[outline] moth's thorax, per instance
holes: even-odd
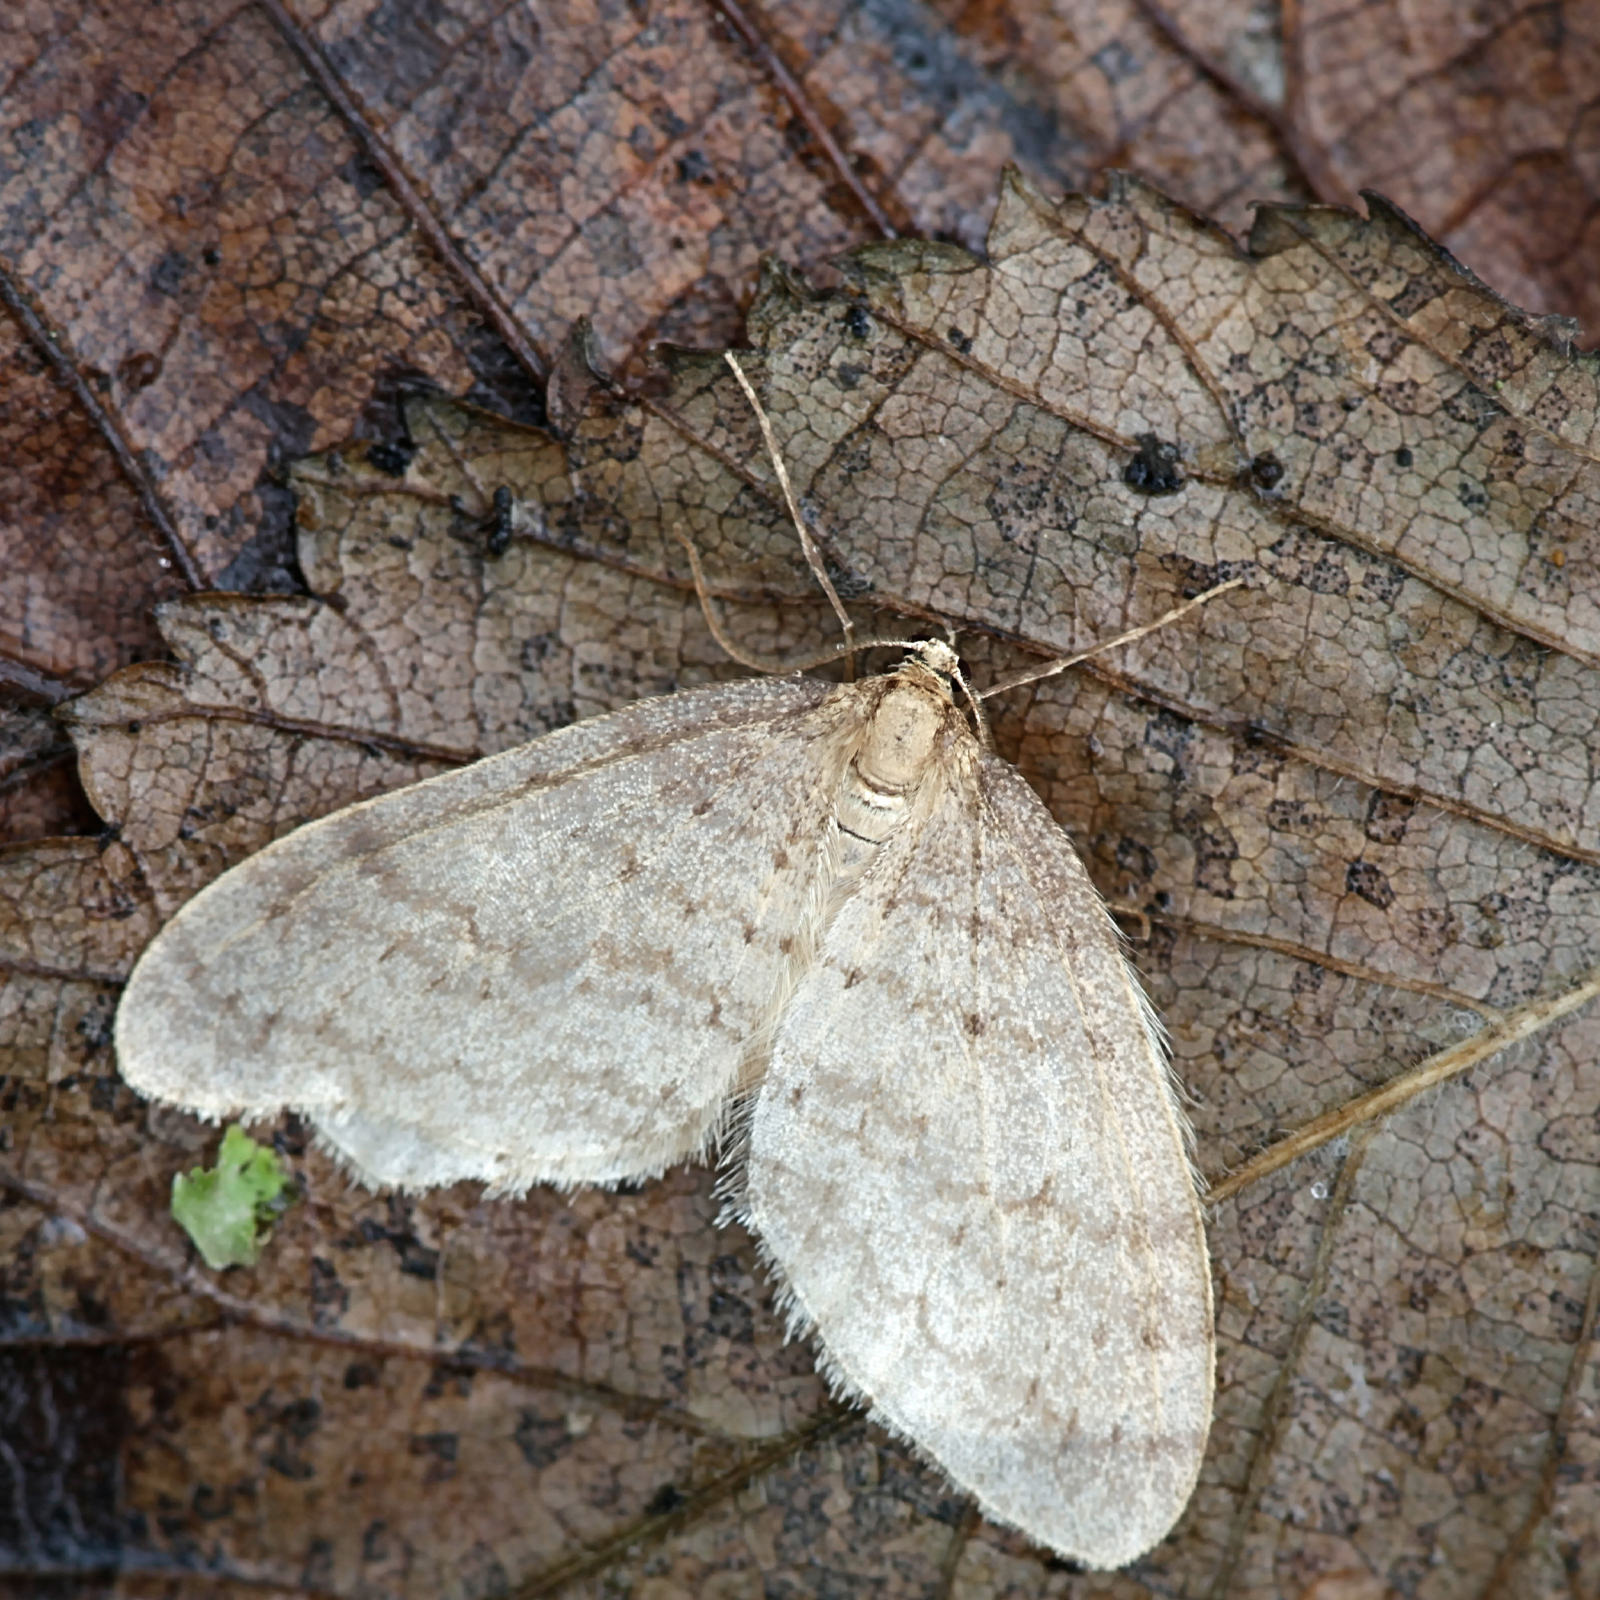
[[[884,796],[907,796],[919,786],[934,755],[938,739],[952,708],[949,701],[933,686],[931,674],[924,671],[918,675],[898,672],[888,683],[851,766],[866,789]]]
[[[908,814],[919,790],[936,762],[951,720],[960,718],[941,676],[914,658],[885,681],[881,698],[842,781],[836,820],[841,831],[861,843],[875,845],[888,837]]]

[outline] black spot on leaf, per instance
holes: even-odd
[[[557,1461],[566,1447],[569,1435],[564,1419],[541,1417],[532,1409],[522,1409],[512,1437],[527,1464],[536,1471],[542,1470]]]
[[[714,169],[702,151],[697,149],[689,151],[677,161],[677,176],[679,182],[707,185],[714,181]]]
[[[355,190],[359,199],[364,201],[385,187],[385,178],[381,167],[364,155],[350,157],[338,171],[338,175]]]
[[[1231,864],[1239,855],[1238,846],[1231,834],[1220,826],[1195,831],[1190,837],[1195,853],[1194,886],[1220,899],[1233,899],[1234,888],[1231,876]]]
[[[1249,474],[1251,482],[1258,488],[1264,491],[1271,491],[1277,488],[1284,476],[1285,469],[1281,461],[1272,452],[1266,452],[1254,458],[1250,465]]]
[[[487,524],[486,552],[489,558],[497,559],[503,556],[511,543],[513,531],[514,500],[510,489],[503,485],[496,488],[493,495],[491,514]]]
[[[1375,790],[1369,799],[1365,822],[1365,835],[1376,843],[1395,844],[1403,837],[1409,820],[1416,808],[1415,799]]]
[[[686,1498],[673,1484],[665,1484],[660,1487],[643,1508],[647,1516],[666,1516],[677,1510],[686,1503]]]
[[[187,258],[180,251],[172,250],[162,256],[152,271],[149,281],[151,289],[165,297],[171,298],[177,295],[190,268]]]
[[[1179,462],[1178,447],[1149,433],[1139,436],[1138,449],[1128,462],[1123,473],[1124,482],[1137,491],[1152,496],[1175,494],[1183,488],[1185,481]]]
[[[136,392],[153,384],[162,372],[162,359],[150,351],[138,351],[124,358],[117,366],[117,378],[128,392]]]
[[[1154,852],[1144,843],[1124,836],[1119,841],[1116,851],[1116,862],[1123,871],[1135,877],[1147,880],[1153,878],[1157,869],[1157,862]]]
[[[1348,864],[1346,875],[1346,888],[1380,909],[1386,910],[1394,904],[1396,898],[1395,893],[1386,875],[1377,867],[1363,860],[1359,860]]]
[[[368,462],[380,472],[395,479],[403,477],[417,452],[416,446],[409,441],[396,440],[376,443],[370,446],[366,454]]]

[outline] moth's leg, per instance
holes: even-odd
[[[775,661],[766,660],[746,652],[733,641],[721,624],[715,613],[697,549],[683,529],[679,527],[673,530],[675,536],[684,549],[689,559],[695,588],[706,623],[715,641],[731,659],[756,671],[773,676],[781,676],[795,669]]]
[[[855,652],[878,648],[916,649],[917,641],[895,638],[854,641],[809,655],[793,662],[780,662],[755,656],[736,644],[716,616],[697,549],[682,527],[672,530],[688,556],[697,595],[708,627],[718,645],[736,662],[768,675],[782,676],[806,671]]]
[[[1115,917],[1124,918],[1138,925],[1138,931],[1131,936],[1139,943],[1148,943],[1151,937],[1151,924],[1149,916],[1145,911],[1129,902],[1112,899],[1106,901],[1107,908]]]

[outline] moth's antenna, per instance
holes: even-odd
[[[1243,586],[1244,578],[1235,578],[1214,587],[1168,611],[1153,621],[1101,643],[1090,649],[1068,657],[1056,659],[1037,667],[1025,668],[1001,677],[977,695],[978,699],[987,699],[1007,690],[1051,677],[1095,655],[1135,641],[1166,626],[1193,609],[1205,604],[1225,592]]]
[[[752,386],[734,354],[730,350],[725,356],[756,417],[807,563],[839,619],[845,637],[848,675],[853,682],[855,674],[854,647],[854,624],[844,607],[828,575],[819,550],[803,519],[770,422]]]

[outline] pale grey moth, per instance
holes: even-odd
[[[721,1149],[736,1217],[756,1234],[796,1331],[811,1334],[831,1384],[928,1456],[991,1517],[1090,1567],[1117,1568],[1153,1547],[1180,1515],[1196,1482],[1212,1413],[1213,1337],[1209,1262],[1184,1127],[1153,1017],[1108,913],[1063,833],[1022,777],[991,749],[955,696],[963,681],[949,646],[922,642],[890,673],[842,685],[796,677],[737,682],[654,698],[306,825],[229,871],[182,908],[137,963],[116,1019],[120,1070],[138,1091],[215,1118],[299,1111],[365,1182],[411,1190],[477,1178],[497,1192],[638,1180]]]

